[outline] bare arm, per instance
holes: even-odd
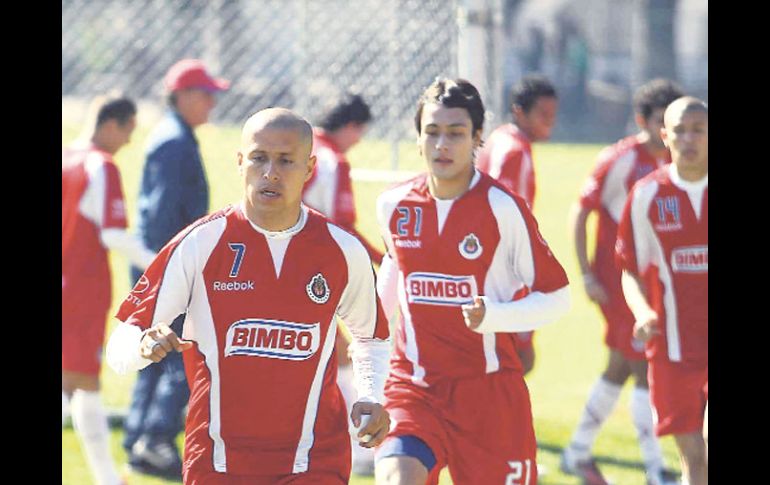
[[[579,204],[574,204],[571,212],[569,223],[574,240],[576,254],[583,278],[583,282],[586,293],[591,300],[598,304],[603,304],[607,302],[608,298],[605,290],[591,269],[588,257],[587,248],[587,240],[586,227],[587,219],[591,211]]]
[[[627,271],[623,271],[621,279],[622,286],[625,299],[635,318],[634,333],[634,337],[645,342],[649,340],[652,336],[660,333],[658,325],[658,315],[650,306],[646,297],[646,288],[642,280],[638,277]]]

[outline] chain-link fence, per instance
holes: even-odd
[[[647,45],[636,24],[659,28],[656,18],[672,18],[674,37],[667,29],[665,38],[673,44],[667,63],[688,92],[707,98],[707,0],[661,0],[657,17],[635,0],[62,0],[62,99],[86,101],[96,94],[117,88],[148,105],[163,108],[162,76],[175,61],[187,57],[203,59],[213,74],[232,80],[231,89],[220,95],[211,121],[239,125],[254,111],[273,105],[293,108],[313,123],[339,90],[359,91],[371,106],[374,116],[368,136],[391,142],[391,166],[397,166],[397,141],[414,140],[412,118],[418,96],[436,76],[467,77],[479,88],[488,111],[486,132],[510,119],[507,93],[514,81],[527,72],[540,71],[551,77],[561,97],[559,117],[554,133],[554,140],[608,142],[634,129],[630,105],[631,92],[648,74],[639,60],[659,56],[659,48]]]
[[[268,106],[290,107],[314,122],[336,91],[345,90],[359,91],[371,106],[374,117],[368,136],[394,142],[415,137],[412,119],[418,95],[437,76],[457,77],[458,3],[450,0],[210,0],[62,0],[62,97],[87,97],[117,87],[135,98],[164,103],[161,79],[170,65],[184,57],[202,58],[213,74],[232,80],[231,90],[220,95],[211,121],[238,124],[255,111]],[[496,105],[491,99],[484,99],[491,106]]]

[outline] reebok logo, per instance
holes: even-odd
[[[255,289],[253,281],[250,280],[246,281],[240,281],[228,282],[214,281],[212,286],[213,290],[218,291],[246,291]]]

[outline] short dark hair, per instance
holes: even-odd
[[[343,127],[349,123],[361,124],[365,124],[371,121],[372,117],[371,111],[369,106],[360,95],[352,93],[345,93],[325,112],[320,116],[319,126],[326,131],[333,132]]]
[[[529,113],[539,97],[547,97],[558,98],[556,90],[553,84],[544,75],[538,74],[530,74],[523,77],[516,83],[512,86],[510,96],[511,102],[511,106],[520,106],[525,113]]]
[[[468,81],[460,78],[451,80],[439,76],[423,93],[419,99],[414,123],[419,135],[421,131],[421,117],[424,105],[430,103],[434,103],[450,108],[462,108],[467,110],[472,122],[472,130],[474,135],[478,130],[483,130],[485,110],[480,94],[474,85]]]
[[[680,86],[671,80],[663,78],[656,78],[640,86],[633,95],[633,103],[634,111],[639,114],[646,120],[649,118],[656,109],[665,109],[670,103],[684,95]]]
[[[98,110],[96,117],[96,128],[108,121],[114,119],[121,125],[126,124],[130,118],[136,115],[137,111],[137,107],[133,100],[120,96],[122,97],[107,98]]]

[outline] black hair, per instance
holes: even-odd
[[[483,128],[485,109],[479,92],[469,81],[462,79],[449,79],[438,77],[423,93],[419,99],[414,121],[418,134],[421,134],[421,118],[424,105],[430,103],[434,103],[450,108],[462,108],[467,110],[472,122],[472,135]]]
[[[649,118],[656,109],[665,109],[670,103],[684,95],[683,91],[675,82],[668,79],[660,78],[656,78],[640,86],[633,95],[633,103],[634,111],[639,114],[646,120]]]
[[[116,98],[108,98],[103,105],[99,107],[96,117],[96,128],[108,121],[114,119],[121,125],[126,124],[137,112],[137,107],[133,100],[126,97],[118,97]]]
[[[372,117],[370,108],[360,95],[351,93],[346,93],[339,98],[320,118],[319,126],[326,131],[333,132],[343,127],[349,123],[361,124],[365,124],[371,121]]]
[[[511,106],[519,106],[525,113],[529,113],[539,97],[547,97],[558,98],[556,90],[553,84],[544,75],[538,74],[530,74],[523,77],[516,83],[512,86],[510,95],[511,101]]]

